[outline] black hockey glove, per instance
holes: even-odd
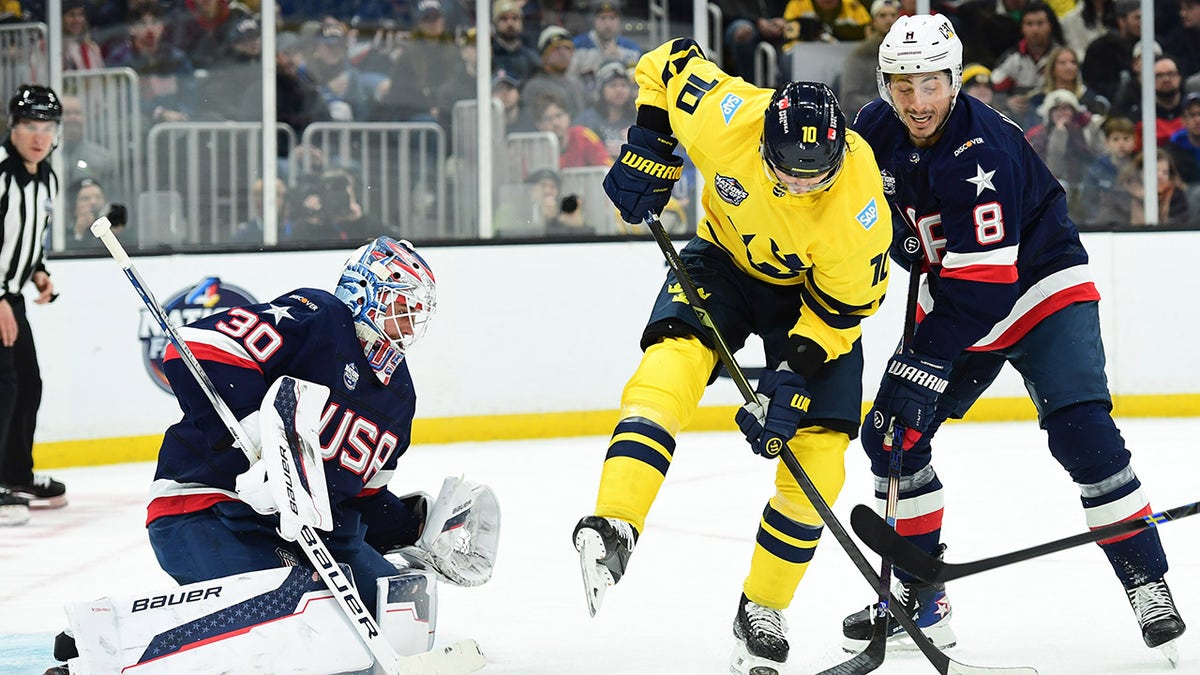
[[[787,370],[764,371],[759,379],[757,401],[745,404],[735,413],[735,420],[755,453],[767,458],[776,458],[785,445],[796,433],[800,423],[806,415],[811,401],[804,377]]]
[[[886,432],[886,425],[893,420],[904,427],[905,435],[902,441],[902,447],[907,450],[914,445],[933,422],[937,401],[947,386],[951,362],[913,353],[894,355],[887,365],[886,372],[875,400],[873,410],[869,413],[873,423],[878,430]]]
[[[634,125],[628,129],[628,142],[621,147],[619,158],[610,168],[603,182],[604,190],[618,210],[625,221],[634,224],[641,223],[648,212],[660,215],[670,199],[673,186],[681,177],[683,162],[681,158],[672,153],[678,142],[669,136],[663,135],[642,126]]]

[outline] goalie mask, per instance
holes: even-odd
[[[436,284],[432,271],[408,241],[380,237],[354,252],[347,261],[334,294],[351,310],[357,332],[367,358],[380,380],[386,384],[395,368],[404,357],[406,352],[424,333],[436,306]]]

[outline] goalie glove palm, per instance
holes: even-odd
[[[455,585],[468,587],[482,585],[490,579],[496,556],[500,527],[500,514],[498,502],[490,487],[454,477],[446,477],[437,499],[430,508],[423,532],[414,545],[401,548],[398,553],[414,566],[433,571]]]
[[[806,416],[811,400],[804,377],[787,370],[763,371],[759,381],[757,400],[744,406],[737,411],[735,418],[739,427],[755,453],[768,458],[777,458],[785,445],[796,433],[802,420]]]
[[[618,160],[610,168],[603,182],[604,190],[618,210],[625,221],[635,224],[642,222],[647,213],[660,214],[669,202],[674,185],[681,177],[683,160],[672,153],[678,141],[635,124],[628,129],[628,142],[621,147]]]

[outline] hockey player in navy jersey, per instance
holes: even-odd
[[[1052,454],[1078,486],[1087,523],[1095,528],[1144,516],[1153,511],[1130,464],[1130,454],[1112,418],[1097,311],[1099,298],[1076,227],[1068,217],[1064,190],[1026,141],[1018,125],[972,97],[961,93],[962,44],[945,16],[919,15],[898,19],[879,47],[879,98],[863,107],[852,126],[873,147],[896,228],[891,255],[904,266],[919,264],[926,273],[917,313],[919,324],[907,348],[892,357],[862,431],[862,442],[872,464],[877,498],[885,496],[889,462],[883,439],[892,421],[906,430],[896,530],[930,553],[941,552],[943,487],[931,464],[931,439],[945,419],[962,417],[1008,361],[1023,376]],[[1156,529],[1099,542],[1129,598],[1147,646],[1160,648],[1181,635],[1186,629],[1163,577],[1169,567]],[[943,586],[922,585],[897,568],[897,596],[933,641],[943,647],[954,644],[950,606]],[[847,617],[843,625],[848,649],[861,649],[871,634],[872,607]],[[1006,466],[1017,490],[1021,467]]]
[[[755,453],[774,461],[787,442],[826,501],[833,503],[844,481],[844,453],[860,424],[862,392],[861,320],[875,312],[885,295],[891,227],[872,153],[857,134],[846,131],[844,116],[831,89],[817,82],[790,82],[777,90],[763,89],[722,72],[691,39],[676,39],[644,55],[636,66],[638,119],[605,181],[605,190],[627,222],[639,224],[648,212],[662,213],[683,160],[672,153],[677,143],[684,147],[705,179],[704,216],[696,236],[679,254],[724,339],[736,352],[752,333],[762,337],[767,368],[758,379],[759,402],[738,410],[737,421]],[[640,341],[645,354],[622,394],[621,415],[607,450],[594,513],[581,519],[573,532],[592,614],[599,608],[606,587],[619,581],[674,456],[676,434],[688,425],[719,362],[711,334],[697,319],[672,273],[667,275]],[[789,606],[823,531],[822,520],[782,461],[776,463],[775,489],[758,520],[756,541],[734,619],[735,654],[730,665],[738,672],[778,673],[789,654],[783,611]]]
[[[398,496],[387,489],[401,457],[409,447],[416,395],[405,357],[408,349],[423,335],[437,303],[434,273],[408,243],[381,237],[354,252],[344,268],[335,293],[303,287],[263,304],[228,309],[178,330],[248,434],[254,438],[263,399],[272,383],[284,376],[329,387],[330,392],[318,425],[333,529],[323,539],[336,560],[349,566],[364,603],[375,612],[375,579],[396,574],[396,567],[383,553],[420,542],[430,505],[424,495]],[[149,538],[162,569],[182,584],[307,561],[300,549],[277,534],[280,521],[268,496],[241,475],[253,476],[246,452],[235,446],[209,400],[172,345],[165,353],[163,367],[185,415],[167,430],[161,447],[148,512]],[[474,549],[459,551],[445,560],[433,554],[431,564],[440,575],[459,585],[478,585],[489,579],[496,531],[473,540]],[[478,518],[487,519],[497,514],[477,513]]]

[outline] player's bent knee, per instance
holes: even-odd
[[[644,417],[661,426],[673,435],[689,424],[707,384],[706,376],[716,367],[717,358],[714,352],[694,337],[684,338],[675,337],[662,340],[648,347],[637,369],[627,384],[622,395],[622,418],[634,416]]]
[[[820,427],[812,427],[799,430],[789,446],[827,504],[833,504],[840,493],[845,479],[844,455],[850,441],[849,434]],[[777,469],[776,483],[777,493],[771,503],[780,513],[793,520],[808,524],[820,524],[822,519],[785,464],[780,462]]]

